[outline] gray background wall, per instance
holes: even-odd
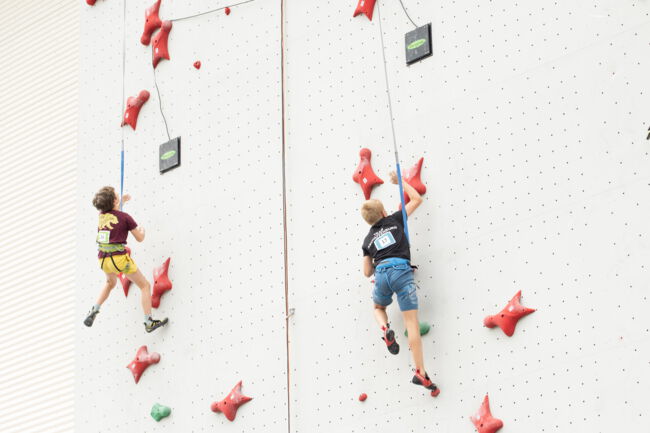
[[[137,289],[125,299],[118,287],[91,330],[77,324],[76,426],[82,431],[133,432],[155,427],[148,413],[155,400],[173,407],[172,417],[155,426],[159,431],[285,431],[306,432],[473,431],[469,419],[489,391],[494,415],[505,421],[504,431],[607,431],[622,425],[637,431],[649,422],[643,396],[650,380],[647,311],[648,205],[643,199],[650,185],[646,136],[649,19],[647,3],[606,1],[547,4],[404,1],[414,21],[433,24],[434,56],[409,68],[403,64],[403,36],[412,26],[397,2],[380,2],[398,141],[403,167],[409,167],[424,155],[425,202],[410,221],[423,318],[434,325],[424,344],[428,366],[443,393],[435,400],[408,383],[411,373],[404,337],[402,354],[388,357],[371,315],[370,284],[360,273],[360,242],[368,228],[358,214],[362,193],[351,180],[361,146],[372,148],[374,168],[387,182],[393,159],[376,9],[373,21],[351,17],[356,2],[285,1],[286,147],[289,306],[296,312],[289,320],[290,413],[287,417],[280,60],[280,2],[260,0],[234,8],[230,16],[219,13],[174,23],[169,44],[172,61],[162,61],[156,72],[171,136],[183,136],[183,166],[162,176],[156,172],[157,146],[167,139],[150,68],[150,49],[139,44],[147,2],[128,2],[124,22],[121,2],[99,0],[95,8],[81,7],[82,58],[77,219],[77,315],[81,320],[103,281],[94,259],[95,212],[89,202],[98,186],[119,183],[119,149],[123,133],[127,152],[126,189],[135,199],[126,208],[147,230],[147,241],[134,247],[134,258],[147,276],[170,255],[173,290],[164,297],[158,314],[170,315],[171,325],[157,334],[143,334]],[[498,312],[517,290],[523,290],[523,304],[539,310],[522,321],[512,339],[482,326],[483,317]],[[153,94],[140,113],[137,132],[121,128],[122,28],[126,29],[125,95],[147,89]],[[253,401],[243,407],[234,424],[209,411],[210,402],[223,398],[240,378]],[[163,357],[135,386],[126,366],[142,343]],[[218,6],[207,1],[163,2],[161,17],[174,19]],[[397,188],[385,183],[373,193],[394,210],[398,201]],[[402,337],[402,322],[395,307],[389,311]],[[364,404],[355,400],[362,391],[370,395]],[[191,66],[196,59],[204,64],[199,72]]]

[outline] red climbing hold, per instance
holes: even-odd
[[[139,348],[133,361],[126,367],[131,370],[136,383],[137,384],[140,378],[143,373],[149,366],[153,364],[157,364],[160,360],[160,356],[157,352],[149,353],[146,345]]]
[[[367,395],[366,393],[362,393],[359,397],[359,401],[363,402],[364,401],[367,399]]]
[[[168,48],[168,40],[169,34],[172,28],[172,21],[164,21],[159,32],[157,32],[153,39],[152,47],[153,53],[153,67],[155,68],[162,58],[169,60],[170,58]]]
[[[373,13],[376,0],[360,0],[355,11],[353,17],[355,17],[361,14],[365,14],[369,20],[372,20]]]
[[[170,261],[170,257],[159,267],[154,269],[154,281],[152,297],[152,305],[154,308],[158,308],[160,304],[160,300],[162,295],[167,291],[172,290],[172,284],[168,276],[168,272]]]
[[[421,195],[426,194],[426,187],[421,180],[421,171],[423,163],[423,156],[416,164],[403,174],[403,180],[407,182],[410,185]],[[405,194],[405,203],[408,203],[410,200],[407,194]]]
[[[201,62],[199,61],[195,61],[193,65],[197,70],[201,68]]]
[[[121,126],[123,126],[127,124],[131,126],[133,130],[135,130],[139,113],[141,108],[145,102],[149,99],[150,93],[146,90],[142,90],[137,97],[129,97],[127,100],[126,108]]]
[[[515,330],[518,320],[527,315],[532,313],[537,310],[522,306],[520,302],[521,294],[521,290],[515,294],[515,295],[498,315],[489,316],[484,319],[484,326],[491,328],[499,326],[507,336],[512,336]]]
[[[86,3],[91,6],[93,6],[96,2],[96,0],[86,0]]]
[[[489,401],[488,395],[486,395],[480,408],[477,414],[469,418],[476,428],[478,433],[494,433],[503,427],[503,422],[498,419],[493,417],[490,410]]]
[[[371,158],[371,151],[365,147],[360,150],[360,161],[353,176],[353,180],[357,183],[359,183],[363,191],[366,200],[370,199],[372,189],[375,185],[384,183],[373,171],[370,160]]]
[[[125,297],[128,296],[128,292],[131,284],[131,282],[123,273],[119,273],[117,278],[119,278],[124,291]],[[127,254],[131,255],[131,251],[129,247],[124,248],[126,249]]]
[[[225,10],[225,14],[228,15],[231,13],[231,9],[228,7],[226,7]]]
[[[221,401],[211,403],[211,410],[214,412],[222,412],[229,421],[234,421],[238,408],[252,399],[251,397],[246,396],[241,393],[242,381],[239,381],[227,396]]]
[[[145,22],[144,29],[143,33],[141,37],[141,43],[144,45],[149,45],[153,32],[160,27],[162,23],[159,17],[159,12],[161,0],[159,0],[151,6],[145,10]]]
[[[122,273],[118,274],[120,281],[126,298],[128,295],[129,290],[131,283],[131,281]]]

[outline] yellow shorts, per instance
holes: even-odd
[[[98,259],[100,267],[104,272],[109,274],[113,273],[118,274],[118,273],[129,274],[135,273],[138,269],[137,265],[135,263],[131,258],[129,254],[121,254],[123,255],[118,255],[110,257],[110,256],[103,258]]]

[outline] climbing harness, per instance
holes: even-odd
[[[125,244],[99,244],[98,248],[102,255],[102,259],[100,267],[103,269],[105,258],[109,257],[115,268],[120,274],[122,271],[116,264],[114,260],[113,255],[107,256],[108,253],[119,252],[125,250]]]

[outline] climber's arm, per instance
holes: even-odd
[[[130,231],[133,236],[136,240],[136,241],[141,242],[143,241],[145,237],[145,233],[144,228],[143,228],[139,226]]]
[[[363,257],[363,272],[364,276],[369,277],[373,275],[374,271],[374,267],[372,263],[372,257],[368,255]]]
[[[402,179],[402,184],[404,192],[408,197],[410,201],[406,204],[405,208],[407,216],[410,216],[419,206],[422,202],[422,198],[416,189],[412,187],[409,183]],[[395,171],[391,171],[389,174],[391,178],[391,182],[394,184],[398,183],[397,175]]]

